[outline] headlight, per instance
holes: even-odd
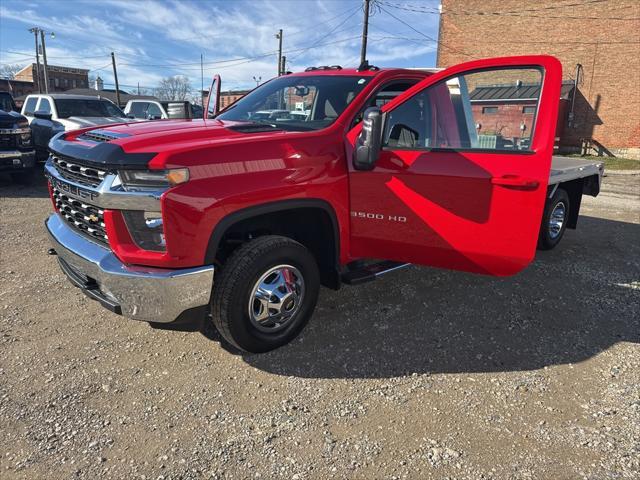
[[[160,212],[130,211],[122,211],[123,215],[130,234],[137,245],[141,248],[147,250],[164,252],[166,248],[162,217]]]
[[[127,191],[156,191],[165,189],[188,181],[189,177],[189,172],[187,168],[182,168],[178,169],[158,170],[122,170],[118,172],[123,189]]]

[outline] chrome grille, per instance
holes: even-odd
[[[104,179],[108,172],[94,167],[84,165],[57,155],[52,155],[51,159],[56,169],[62,177],[72,181],[86,186],[97,187]]]
[[[104,243],[108,243],[108,239],[105,228],[104,217],[104,211],[96,206],[88,204],[68,196],[56,188],[52,188],[52,194],[56,207],[63,218],[67,220],[73,227],[82,233]]]

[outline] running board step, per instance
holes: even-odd
[[[392,271],[400,269],[408,266],[411,264],[392,261],[381,261],[381,262],[369,264],[361,268],[344,273],[341,278],[343,283],[350,285],[356,285],[374,280],[378,277]]]

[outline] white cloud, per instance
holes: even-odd
[[[200,2],[145,0],[104,0],[100,2],[83,2],[80,7],[68,4],[43,2],[23,9],[17,4],[4,3],[0,10],[3,23],[7,21],[28,27],[34,25],[56,32],[56,39],[48,41],[47,48],[51,63],[94,69],[107,66],[98,73],[108,83],[113,83],[109,53],[116,52],[121,84],[154,87],[161,77],[180,74],[188,76],[196,89],[200,87],[200,53],[205,55],[205,89],[213,72],[220,71],[225,88],[253,87],[253,76],[269,79],[276,74],[277,29],[284,28],[284,52],[290,61],[288,69],[298,70],[310,65],[337,64],[353,67],[359,63],[360,38],[362,16],[360,0],[334,1],[266,0],[262,1]],[[410,41],[383,37],[403,36],[413,38],[420,37],[415,31],[378,11],[372,18],[368,58],[377,65],[425,65],[424,58],[436,49],[432,41]],[[433,37],[437,37],[437,16],[414,14],[393,9],[394,15]],[[4,33],[1,49],[28,53],[33,50],[33,38],[22,33],[21,46],[8,44]],[[2,51],[0,56],[1,63],[29,63],[23,56]],[[210,62],[259,57],[249,63],[238,61],[216,64]]]

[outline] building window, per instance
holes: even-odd
[[[494,107],[483,107],[482,109],[482,113],[485,114],[494,114],[498,113],[498,107],[492,106]]]
[[[54,81],[55,87],[59,87],[59,78],[54,78]]]
[[[522,109],[522,113],[525,114],[535,114],[536,110],[536,107],[534,106],[524,106]]]

